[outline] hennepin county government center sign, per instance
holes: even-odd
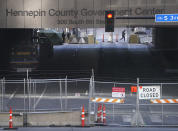
[[[146,2],[138,0],[133,1],[131,0],[127,1],[123,0],[124,1],[118,0],[112,0],[110,4],[108,0],[1,0],[0,3],[1,7],[0,14],[0,28],[58,28],[69,27],[74,28],[78,27],[83,28],[104,28],[105,22],[105,11],[109,10],[113,10],[116,18],[121,16],[145,17],[153,17],[157,14],[169,14],[177,11],[177,5],[166,6],[161,2],[156,4],[153,2]],[[142,26],[149,25],[158,24],[160,23],[155,23],[154,19],[145,21],[144,19],[140,20],[117,20],[114,26],[116,27],[127,26],[129,21],[129,25],[138,26],[136,25]]]
[[[84,8],[80,10],[73,10],[75,9],[67,10],[58,10],[54,9],[44,10],[39,9],[37,10],[22,10],[6,9],[6,16],[30,16],[36,18],[34,17],[41,16],[67,16],[76,17],[80,15],[81,16],[104,16],[105,10],[91,10]],[[139,15],[148,15],[161,14],[165,13],[165,9],[157,8],[158,9],[154,8],[144,9],[145,8],[137,7],[139,8],[132,9],[132,8],[121,10],[114,10],[116,15],[120,16],[125,15],[134,15],[132,14]]]

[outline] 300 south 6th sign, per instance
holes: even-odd
[[[160,86],[140,86],[139,89],[139,99],[159,99],[160,97]]]

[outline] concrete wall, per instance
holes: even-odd
[[[59,112],[41,113],[27,113],[26,118],[22,113],[21,115],[16,113],[14,114],[13,115],[13,127],[20,127],[24,126],[24,124],[28,126],[70,126],[68,125],[75,126],[81,126],[81,113],[80,111],[76,111],[74,112]],[[3,127],[8,127],[9,125],[9,113],[0,113],[0,126]],[[88,124],[88,120],[87,115],[85,115],[86,117],[85,121],[86,125]]]
[[[32,114],[28,114],[27,117],[27,124],[30,126],[67,126],[65,125],[80,126],[81,124],[81,117],[80,119],[81,113],[79,112],[62,112],[60,113],[42,113],[36,114],[38,113]]]
[[[71,27],[94,28],[104,28],[104,10],[116,10],[116,17],[125,15],[130,16],[153,16],[156,14],[169,14],[178,12],[178,0],[120,0],[0,0],[0,28],[56,28]],[[152,25],[165,25],[165,23],[155,23],[154,20],[116,20],[115,25],[117,27],[121,26]],[[34,17],[32,14],[26,15],[19,15],[19,13],[6,13],[6,8],[10,12],[11,10],[16,11],[45,11],[42,13]],[[175,21],[174,23],[166,23],[166,25],[178,25]],[[52,9],[52,13],[48,13],[50,9]],[[78,11],[77,15],[75,15],[74,11]]]

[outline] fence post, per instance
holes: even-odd
[[[35,112],[36,110],[36,100],[37,96],[36,91],[36,86],[37,84],[35,79],[35,94],[34,98],[35,102]]]
[[[3,108],[4,104],[4,100],[5,88],[5,77],[3,77],[3,81],[2,92],[2,111],[4,110],[4,106]]]
[[[67,110],[67,103],[68,105],[67,100],[67,94],[68,96],[67,91],[67,77],[66,75],[65,82],[65,99],[66,97],[65,102],[65,110]]]
[[[2,95],[2,88],[3,90],[2,85],[2,80],[1,78],[0,89],[0,95]],[[2,110],[2,96],[0,99],[0,113]]]
[[[61,112],[63,108],[62,105],[62,87],[61,78],[60,80],[60,98],[61,110]]]
[[[30,102],[31,104],[30,99],[30,79],[28,79],[28,92],[29,104],[28,102],[29,106],[29,113],[30,111]]]
[[[92,86],[93,90],[92,93],[92,97],[94,97],[95,89],[94,74],[94,69],[92,69]]]
[[[24,80],[24,111],[25,113],[25,109],[26,103],[25,105],[26,100],[25,102],[26,97],[25,99],[26,96],[25,95],[26,90],[25,92],[25,77]]]
[[[163,122],[164,117],[163,110],[163,102],[162,105],[162,126],[163,124],[164,120]],[[161,99],[162,97],[162,82],[161,84]]]
[[[136,108],[136,125],[138,128],[139,124],[139,111],[140,113],[139,108],[139,78],[137,78],[137,95]]]
[[[95,87],[94,74],[94,69],[92,67],[92,96],[94,99],[95,95]],[[94,103],[94,113],[96,108],[96,103]]]
[[[91,103],[92,89],[92,77],[90,78],[89,87],[89,100],[88,113],[88,124],[89,126],[91,122],[90,117],[91,119],[91,113],[90,115],[91,109]]]
[[[33,101],[34,99],[33,104],[33,109],[35,113],[35,86],[34,79],[32,83],[33,85]]]

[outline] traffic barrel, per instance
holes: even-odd
[[[10,112],[9,121],[9,128],[13,128],[12,113],[12,108],[10,106],[10,109],[9,114]]]
[[[85,117],[84,104],[82,108],[81,121],[81,126],[84,127],[85,125]]]
[[[106,124],[106,111],[105,104],[103,104],[103,123]]]

